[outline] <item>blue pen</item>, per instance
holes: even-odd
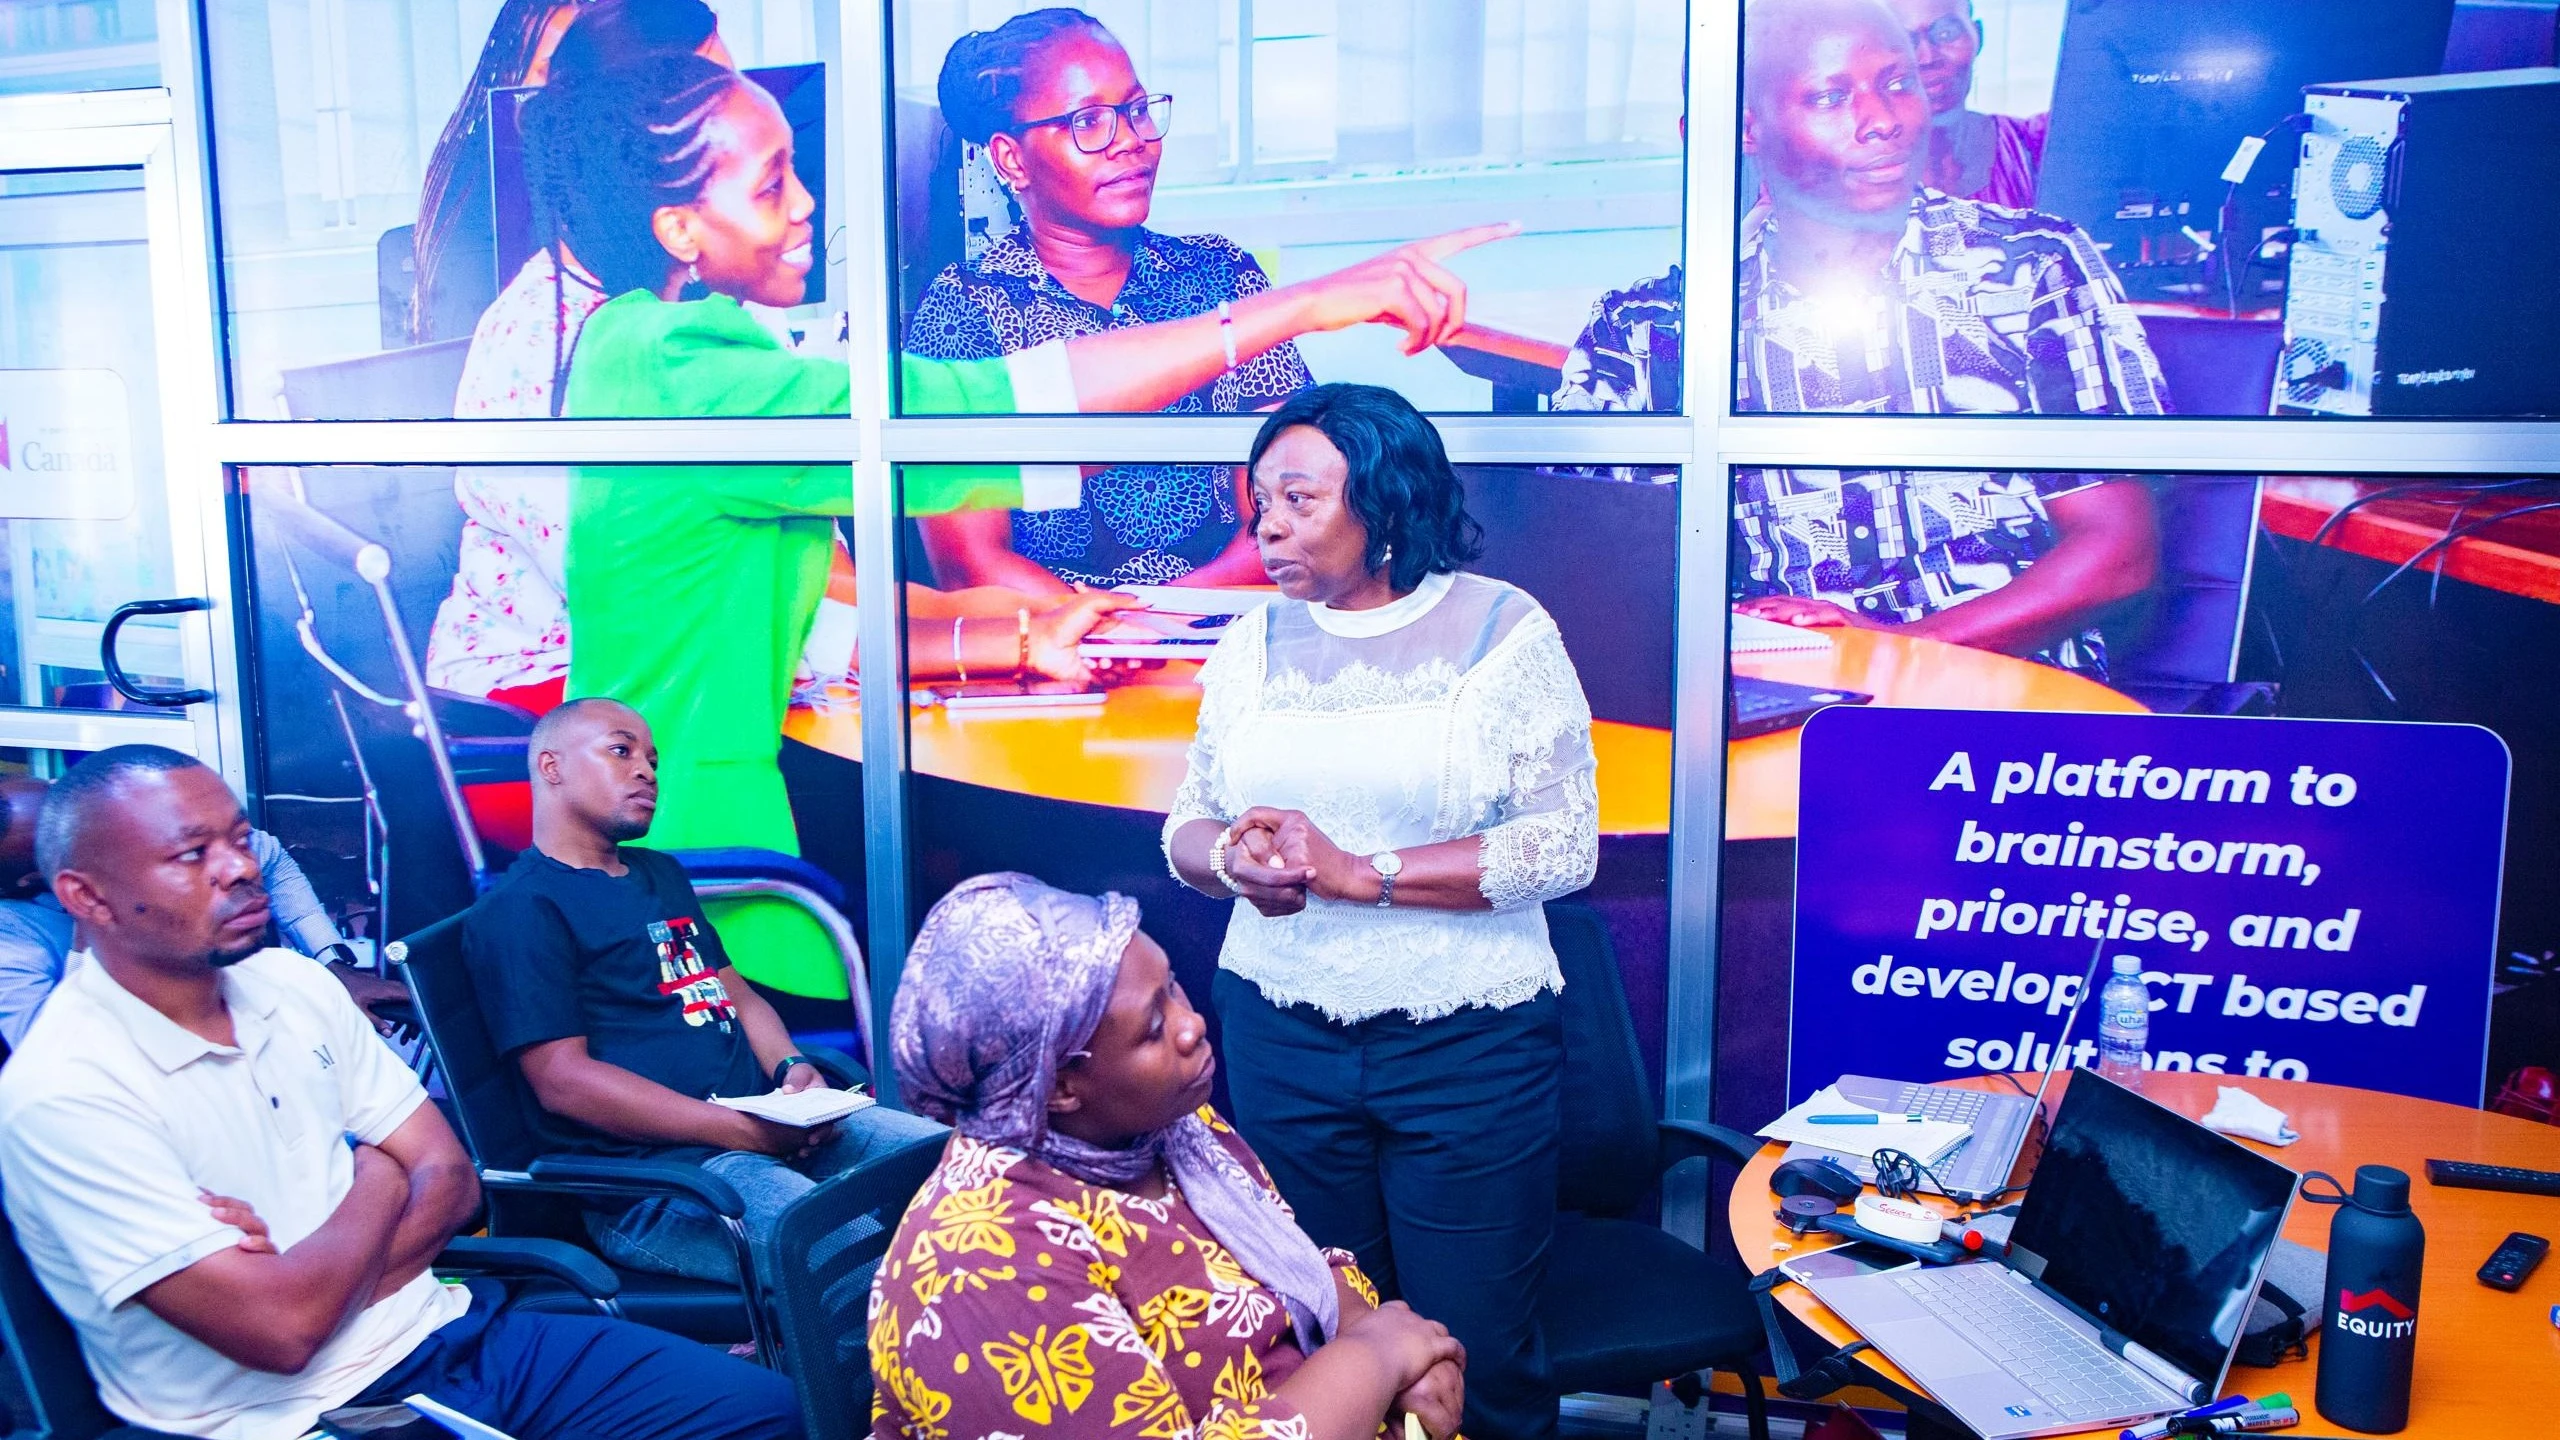
[[[2160,1440],[2176,1422],[2189,1418],[2211,1416],[2253,1407],[2255,1403],[2247,1397],[2235,1395],[2204,1406],[2158,1418],[2120,1432],[2120,1440]]]
[[[1805,1117],[1808,1123],[1820,1125],[1894,1125],[1923,1123],[1924,1117],[1918,1114],[1900,1115],[1889,1115],[1872,1112],[1856,1112],[1858,1113],[1813,1115]]]

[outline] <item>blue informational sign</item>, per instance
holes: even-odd
[[[2152,1068],[2315,1080],[2476,1106],[2481,1102],[2510,761],[2496,734],[2470,726],[2127,715],[1941,711],[1837,706],[1815,715],[1803,733],[1789,1085],[1791,1103],[1847,1072],[1922,1081],[2045,1066],[2094,948],[2139,958],[2153,998],[2149,1037]],[[2072,1063],[2095,1065],[2098,1012],[2090,1005],[2072,1032]]]

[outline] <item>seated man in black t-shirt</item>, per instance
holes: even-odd
[[[566,1151],[692,1159],[730,1184],[745,1202],[744,1224],[759,1253],[781,1212],[820,1180],[850,1169],[867,1156],[943,1127],[884,1107],[870,1107],[839,1123],[805,1129],[769,1122],[709,1101],[825,1085],[818,1071],[798,1055],[779,1016],[735,971],[681,867],[662,853],[623,843],[646,834],[656,807],[656,748],[640,714],[609,698],[565,703],[544,716],[529,739],[534,844],[465,920],[465,956],[494,1042],[519,1066],[539,1103],[545,1137]],[[735,1251],[715,1215],[690,1201],[652,1200],[634,1206],[597,1236],[609,1258],[634,1267],[710,1280],[736,1278]]]

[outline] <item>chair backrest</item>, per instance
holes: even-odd
[[[940,1160],[948,1140],[942,1136],[916,1139],[812,1190],[783,1213],[771,1238],[772,1254],[790,1258],[770,1268],[781,1278],[770,1298],[779,1318],[785,1360],[797,1388],[810,1440],[851,1440],[870,1433],[872,1388],[868,1349],[868,1305],[874,1274],[888,1250],[904,1212]]]
[[[1546,908],[1550,936],[1563,974],[1562,1013],[1565,1051],[1558,1198],[1559,1209],[1603,1216],[1625,1215],[1641,1206],[1658,1184],[1657,1110],[1649,1090],[1614,951],[1602,917],[1588,906],[1550,903]]]
[[[498,1049],[490,1034],[463,958],[463,927],[467,912],[446,918],[399,942],[389,954],[411,995],[430,1046],[443,1075],[465,1142],[478,1168],[521,1171],[547,1149],[533,1123],[537,1105],[517,1066]]]
[[[2143,687],[2204,687],[2225,684],[2233,678],[2256,533],[2258,476],[2177,475],[2160,477],[2151,482],[2159,534],[2159,572],[2154,584],[2136,611],[2106,620],[2110,682],[2149,702]]]
[[[20,1250],[4,1210],[0,1208],[0,1340],[16,1370],[19,1386],[31,1409],[32,1429],[14,1435],[13,1440],[92,1440],[123,1424],[101,1404],[79,1347],[76,1331],[44,1290]]]

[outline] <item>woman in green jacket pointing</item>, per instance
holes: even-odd
[[[687,54],[552,84],[524,103],[523,124],[536,195],[571,254],[615,296],[588,319],[569,363],[565,412],[571,418],[829,415],[850,412],[849,366],[787,350],[739,304],[799,305],[812,261],[812,200],[792,169],[792,133],[773,99],[746,77]],[[840,465],[586,466],[573,479],[566,572],[573,647],[568,695],[620,698],[648,717],[662,748],[659,807],[650,839],[663,849],[751,846],[797,853],[796,833],[776,758],[797,660],[824,589],[835,518],[853,513],[850,468]],[[1090,336],[985,361],[900,360],[904,407],[919,414],[1153,410],[1294,335],[1376,321],[1404,329],[1409,354],[1447,340],[1465,324],[1465,287],[1437,263],[1453,252],[1512,232],[1501,224],[1406,246],[1336,274],[1237,301],[1231,312]],[[743,902],[715,918],[745,973],[802,993],[826,994],[842,983],[832,946],[803,914],[775,902]],[[1020,491],[1012,466],[942,476],[999,504]]]

